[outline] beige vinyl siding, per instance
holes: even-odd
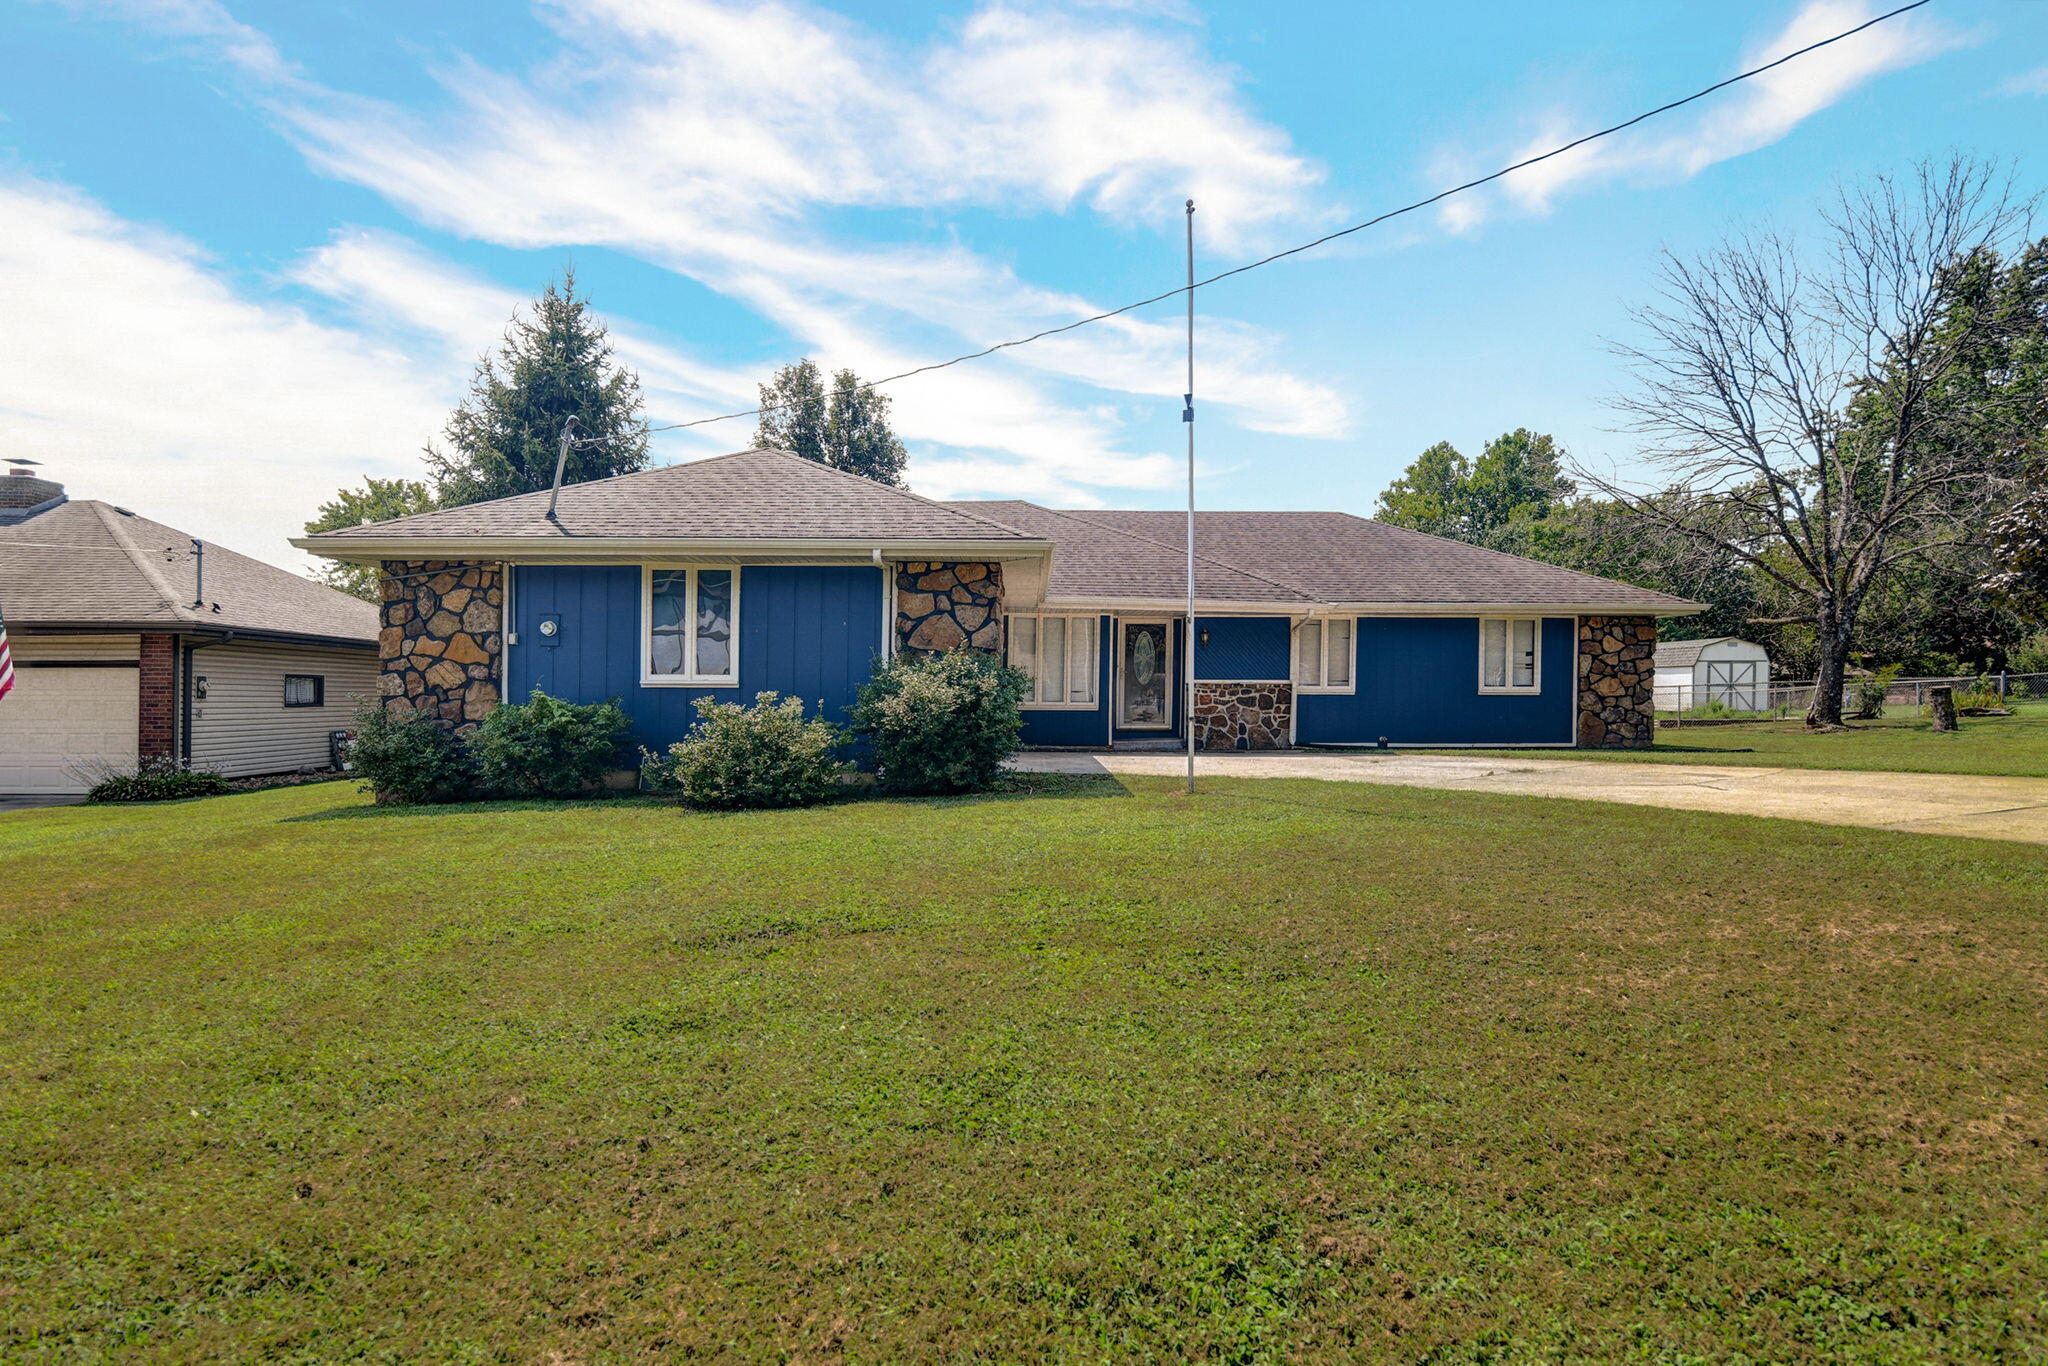
[[[195,767],[213,768],[230,777],[274,773],[328,765],[328,732],[348,728],[358,697],[374,694],[379,664],[375,650],[230,642],[198,649],[191,654],[191,676],[207,679],[208,697],[192,699],[191,760]],[[324,677],[323,705],[287,708],[284,704],[284,677],[291,673]]]
[[[80,634],[76,635],[46,635],[10,630],[10,647],[16,661],[135,661],[139,659],[139,637],[133,634],[121,635]]]

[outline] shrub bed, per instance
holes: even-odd
[[[994,783],[1004,764],[1020,748],[1022,701],[1030,689],[1030,676],[981,651],[961,649],[928,656],[899,656],[877,671],[861,691],[853,715],[855,733],[867,744],[884,791],[907,794],[946,794],[985,790]]]
[[[93,803],[140,802],[176,800],[225,794],[231,790],[228,780],[214,770],[187,768],[167,755],[141,759],[133,770],[107,774],[88,790],[85,801]]]
[[[692,805],[716,809],[783,808],[813,805],[836,792],[847,765],[839,758],[848,738],[843,730],[819,717],[805,719],[802,700],[762,691],[751,707],[704,697],[693,703],[700,718],[689,734],[660,755],[644,750],[643,777],[652,790],[678,792]]]

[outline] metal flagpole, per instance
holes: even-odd
[[[1187,331],[1187,390],[1184,400],[1183,421],[1187,429],[1187,488],[1186,569],[1187,609],[1184,633],[1183,667],[1186,676],[1185,721],[1187,750],[1186,792],[1194,794],[1195,765],[1195,649],[1197,644],[1195,565],[1195,494],[1194,361],[1194,289],[1195,275],[1193,230],[1194,200],[1188,199],[1185,210],[1187,279],[1186,309]]]

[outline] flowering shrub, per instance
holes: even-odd
[[[1022,724],[1020,705],[1032,685],[1029,676],[982,651],[962,649],[926,656],[900,656],[878,670],[860,692],[853,714],[855,732],[868,744],[884,790],[897,793],[942,794],[984,790],[993,784],[1004,762],[1018,750]]]
[[[813,805],[832,795],[846,766],[839,756],[846,742],[844,731],[819,717],[805,718],[802,699],[762,691],[751,707],[703,696],[693,703],[700,719],[689,733],[660,756],[643,749],[642,775],[650,789],[679,792],[691,805],[720,809],[773,808]]]

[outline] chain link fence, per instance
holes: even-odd
[[[1816,684],[1809,680],[1678,685],[1656,684],[1653,704],[1660,725],[1710,724],[1744,720],[1765,720],[1803,716],[1812,705]],[[1997,705],[2048,700],[2048,673],[1994,673],[1894,679],[1885,687],[1884,706],[1888,713],[1919,712],[1925,708],[1930,688],[1946,685],[1953,689],[1960,705],[1973,705],[1966,697]],[[1862,709],[1864,688],[1874,685],[1874,679],[1852,677],[1843,684],[1843,711],[1852,714]]]

